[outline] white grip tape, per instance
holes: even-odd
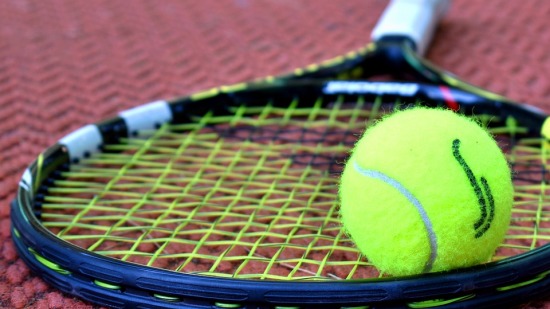
[[[99,151],[100,147],[103,143],[103,139],[101,134],[97,126],[90,124],[79,129],[71,133],[59,140],[59,143],[67,148],[71,161],[78,160],[86,156]]]
[[[406,36],[415,42],[418,55],[423,55],[426,51],[431,40],[436,27],[439,21],[447,11],[450,4],[450,0],[392,0],[382,15],[371,35],[371,40],[376,41],[385,36]]]
[[[151,103],[140,106],[122,112],[118,115],[124,119],[127,126],[128,132],[131,135],[144,130],[152,130],[156,129],[156,126],[161,125],[172,120],[172,114],[168,104],[166,101],[156,101]]]

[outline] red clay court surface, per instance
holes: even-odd
[[[9,230],[9,203],[14,197],[20,175],[39,152],[69,132],[85,124],[98,121],[130,107],[161,98],[168,98],[223,84],[229,84],[267,75],[276,75],[307,64],[323,60],[361,46],[369,40],[369,33],[387,2],[376,0],[319,1],[315,0],[238,0],[230,1],[154,0],[126,1],[122,0],[88,1],[58,0],[1,0],[0,5],[0,150],[0,308],[89,308],[93,306],[51,288],[29,272],[14,250]],[[452,8],[440,27],[428,55],[431,61],[478,85],[520,101],[529,102],[550,113],[550,57],[548,52],[550,39],[550,1],[540,0],[519,1],[501,0],[454,0]],[[550,308],[550,300],[531,303],[521,308]]]

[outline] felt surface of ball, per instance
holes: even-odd
[[[474,121],[451,111],[440,109],[415,108],[396,112],[370,127],[356,144],[342,174],[339,191],[341,207],[340,212],[344,228],[360,250],[378,269],[386,274],[402,276],[460,268],[488,262],[505,236],[510,221],[513,198],[513,188],[510,170],[504,155],[491,135]]]

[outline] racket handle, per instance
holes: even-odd
[[[383,13],[380,19],[372,32],[371,37],[372,41],[377,42],[385,37],[400,38],[407,38],[414,42],[416,51],[420,55],[424,55],[431,41],[435,29],[439,21],[447,11],[450,4],[450,0],[392,0]]]

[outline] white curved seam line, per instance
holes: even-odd
[[[355,160],[354,162],[354,167],[357,172],[364,176],[379,180],[393,187],[407,199],[416,209],[420,216],[428,234],[430,249],[430,254],[428,262],[427,262],[423,271],[426,272],[430,272],[437,257],[437,238],[433,228],[433,226],[423,206],[415,196],[398,181],[381,172],[361,167]]]

